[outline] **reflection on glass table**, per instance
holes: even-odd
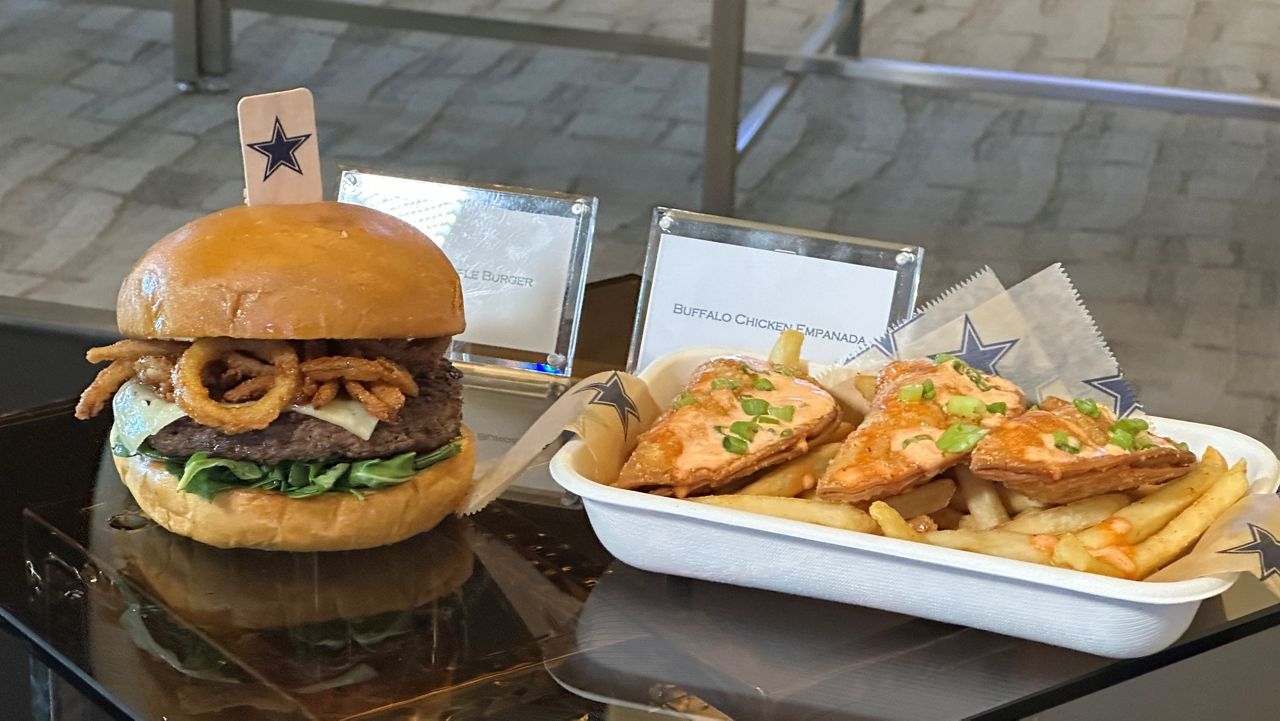
[[[50,654],[50,664],[93,690],[97,703],[129,718],[208,719],[279,718],[340,719],[622,719],[656,716],[746,720],[1020,718],[1274,625],[1280,620],[1280,606],[1255,580],[1243,579],[1225,596],[1204,603],[1190,632],[1173,648],[1145,659],[1114,661],[992,634],[863,608],[642,572],[611,560],[597,542],[582,513],[547,493],[543,504],[502,499],[484,511],[393,547],[338,554],[279,554],[211,549],[170,535],[142,518],[106,458],[105,423],[77,423],[65,405],[0,420],[0,614]]]

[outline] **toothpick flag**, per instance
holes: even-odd
[[[308,89],[300,89],[243,97],[237,106],[245,179],[247,205],[276,204],[298,204],[322,201],[323,197],[313,95]]]

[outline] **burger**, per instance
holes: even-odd
[[[195,220],[160,240],[146,252],[123,281],[117,300],[117,324],[125,340],[87,351],[88,361],[107,364],[81,396],[76,417],[89,419],[111,405],[115,417],[110,439],[116,467],[140,508],[165,529],[213,546],[293,551],[351,550],[392,544],[433,527],[460,504],[474,471],[474,438],[461,423],[461,375],[444,356],[452,337],[465,329],[460,277],[433,240],[400,219],[361,206],[321,201],[312,204],[239,206]]]
[[[102,652],[97,668],[134,694],[134,708],[159,710],[171,717],[219,720],[308,718],[339,719],[431,694],[456,682],[466,651],[467,600],[484,584],[473,581],[474,557],[456,522],[449,518],[434,531],[390,546],[358,551],[308,554],[282,554],[249,549],[218,550],[149,526],[113,536],[119,561],[116,587],[124,604],[97,604],[94,650]],[[123,652],[128,643],[139,649],[137,653]]]

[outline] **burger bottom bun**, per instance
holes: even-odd
[[[303,499],[292,499],[277,491],[247,488],[222,491],[210,501],[177,488],[177,479],[162,463],[139,456],[114,458],[116,467],[140,508],[155,522],[169,531],[212,546],[300,552],[354,550],[393,544],[434,527],[459,506],[471,483],[475,462],[475,436],[464,426],[461,452],[422,471],[394,487],[366,492],[362,499],[346,493],[326,493]]]

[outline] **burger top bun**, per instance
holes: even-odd
[[[454,267],[436,244],[413,226],[382,212],[352,204],[321,202],[311,204],[235,206],[198,219],[167,235],[147,251],[124,280],[118,296],[117,321],[121,334],[136,338],[183,339],[220,336],[251,339],[392,338],[425,338],[460,334],[465,328],[461,285]]]

